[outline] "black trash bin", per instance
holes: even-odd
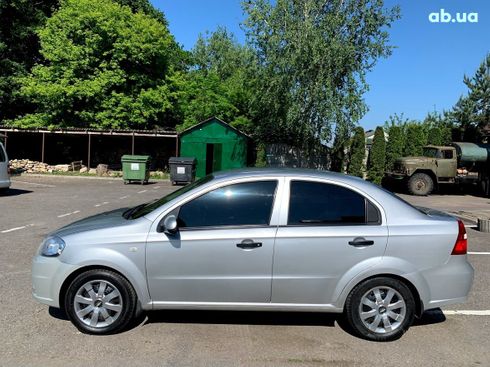
[[[192,157],[171,157],[169,160],[170,176],[170,180],[173,186],[178,183],[185,184],[193,182],[195,178],[196,168],[196,159]]]

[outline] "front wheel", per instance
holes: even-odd
[[[424,173],[416,173],[409,178],[408,183],[408,190],[410,194],[420,196],[424,196],[428,195],[432,192],[434,187],[434,183],[431,177]]]
[[[90,270],[79,275],[73,280],[68,289],[65,296],[65,310],[71,321],[80,331],[90,334],[107,334],[116,333],[123,330],[133,318],[135,314],[137,302],[137,296],[131,284],[123,277],[117,273],[103,269]]]
[[[409,288],[402,282],[393,278],[381,277],[367,280],[356,286],[347,297],[345,309],[345,315],[349,324],[358,336],[373,341],[388,341],[398,339],[409,328],[413,321],[415,310],[415,303],[414,298]]]

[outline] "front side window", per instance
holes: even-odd
[[[269,225],[277,183],[276,179],[268,181],[263,181],[242,183],[225,186],[209,192],[183,205],[179,210],[178,221],[179,228],[204,227],[229,226],[240,226]]]
[[[439,158],[440,153],[438,149],[429,147],[425,147],[424,149],[423,147],[423,155],[424,157],[435,158]]]
[[[299,181],[292,181],[290,189],[290,199],[288,219],[288,225],[347,225],[370,224],[376,224],[380,222],[380,214],[378,209],[363,196],[351,190],[341,186],[317,182]]]

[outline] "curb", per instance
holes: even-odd
[[[48,174],[23,173],[19,174],[11,175],[11,178],[20,177],[30,177],[57,178],[55,177],[74,179],[83,179],[100,180],[104,180],[123,181],[122,177],[102,177],[96,176],[70,175],[54,174],[56,175]],[[170,179],[166,179],[152,178],[150,177],[149,181],[166,182],[170,183]]]

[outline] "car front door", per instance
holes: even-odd
[[[336,183],[299,179],[290,179],[285,185],[285,197],[290,196],[289,205],[283,207],[275,245],[273,273],[272,296],[272,303],[325,304],[333,304],[336,300],[336,290],[344,276],[353,277],[380,260],[385,251],[388,233],[387,227],[383,220],[380,208],[354,189]]]
[[[234,183],[215,188],[195,197],[164,214],[162,221],[169,215],[177,215],[178,230],[174,235],[151,230],[147,243],[147,273],[150,295],[155,305],[168,303],[197,302],[211,303],[220,302],[270,302],[273,250],[279,212],[279,204],[275,198],[280,187],[280,179],[264,180]]]
[[[436,160],[437,164],[437,176],[440,178],[454,178],[456,175],[457,167],[457,163],[455,155],[455,151],[451,149],[443,149],[439,152],[441,157]]]

